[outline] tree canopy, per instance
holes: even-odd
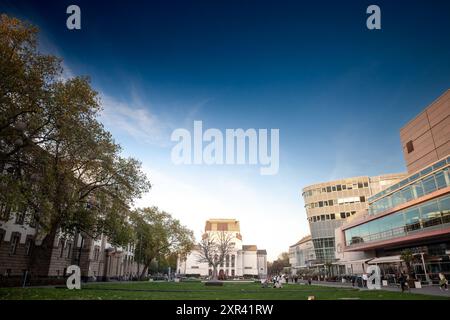
[[[160,210],[156,207],[149,207],[134,210],[131,216],[131,220],[134,227],[136,244],[135,253],[135,258],[137,262],[142,263],[144,267],[141,273],[141,278],[145,275],[151,263],[156,259],[163,261],[167,259],[172,255],[184,255],[191,251],[194,245],[194,237],[193,232],[181,224],[179,220],[175,219],[169,214]]]

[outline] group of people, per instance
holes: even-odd
[[[265,288],[272,286],[274,288],[282,288],[284,283],[298,283],[299,278],[297,275],[293,276],[285,275],[276,275],[265,279],[261,280],[262,287]],[[351,276],[343,276],[342,278],[343,282],[347,280],[351,281],[353,288],[356,284],[360,287],[367,287],[368,277],[367,273],[360,276],[353,275]],[[403,273],[394,276],[394,281],[399,284],[402,292],[406,291],[410,292],[409,279],[410,281],[410,275]],[[448,281],[443,273],[439,273],[439,284],[440,290],[444,290],[448,291]],[[307,283],[311,286],[311,277],[307,277]]]
[[[265,288],[272,286],[274,288],[281,288],[283,287],[283,283],[288,283],[288,276],[286,275],[274,275],[276,276],[269,277],[266,279],[261,280],[262,287]]]

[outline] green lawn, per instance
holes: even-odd
[[[106,300],[124,299],[141,300],[145,299],[158,300],[193,300],[197,299],[216,300],[238,299],[285,300],[305,300],[313,294],[318,300],[330,300],[352,298],[375,300],[411,300],[446,299],[448,298],[427,295],[384,291],[361,291],[357,289],[299,285],[289,284],[280,289],[270,288],[261,288],[260,284],[254,283],[225,283],[223,287],[206,287],[203,283],[197,282],[170,283],[162,282],[132,282],[130,283],[95,283],[83,285],[81,290],[70,290],[63,288],[0,288],[0,299],[28,300],[37,299],[83,299]]]

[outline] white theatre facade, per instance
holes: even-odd
[[[259,250],[256,245],[243,245],[239,222],[234,219],[211,219],[206,221],[205,228],[205,233],[224,232],[231,234],[233,238],[233,249],[231,253],[225,257],[224,262],[218,268],[219,279],[231,279],[239,277],[252,277],[265,278],[267,275],[267,254],[266,250]],[[177,273],[181,275],[207,277],[212,275],[212,268],[205,262],[199,262],[199,254],[197,246],[185,259],[178,259],[177,266]]]

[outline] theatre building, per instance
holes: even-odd
[[[340,235],[340,250],[345,254],[360,254],[362,265],[377,264],[385,276],[392,275],[405,270],[405,264],[400,255],[408,248],[413,254],[412,266],[415,274],[424,283],[437,282],[439,272],[443,272],[449,279],[450,275],[450,119],[450,89],[403,128],[400,133],[406,165],[408,169],[408,176],[386,189],[368,198],[368,210],[337,230]]]
[[[265,278],[267,275],[267,254],[266,250],[258,249],[256,245],[244,245],[242,241],[242,236],[240,232],[240,226],[239,221],[232,219],[208,219],[205,225],[205,233],[211,233],[224,232],[232,236],[231,242],[233,247],[230,254],[226,256],[224,261],[218,268],[218,275],[219,279],[229,279],[245,277]],[[212,276],[213,271],[211,266],[204,262],[199,262],[199,252],[197,246],[185,259],[178,258],[177,267],[177,273],[180,275],[200,277],[208,277]]]

